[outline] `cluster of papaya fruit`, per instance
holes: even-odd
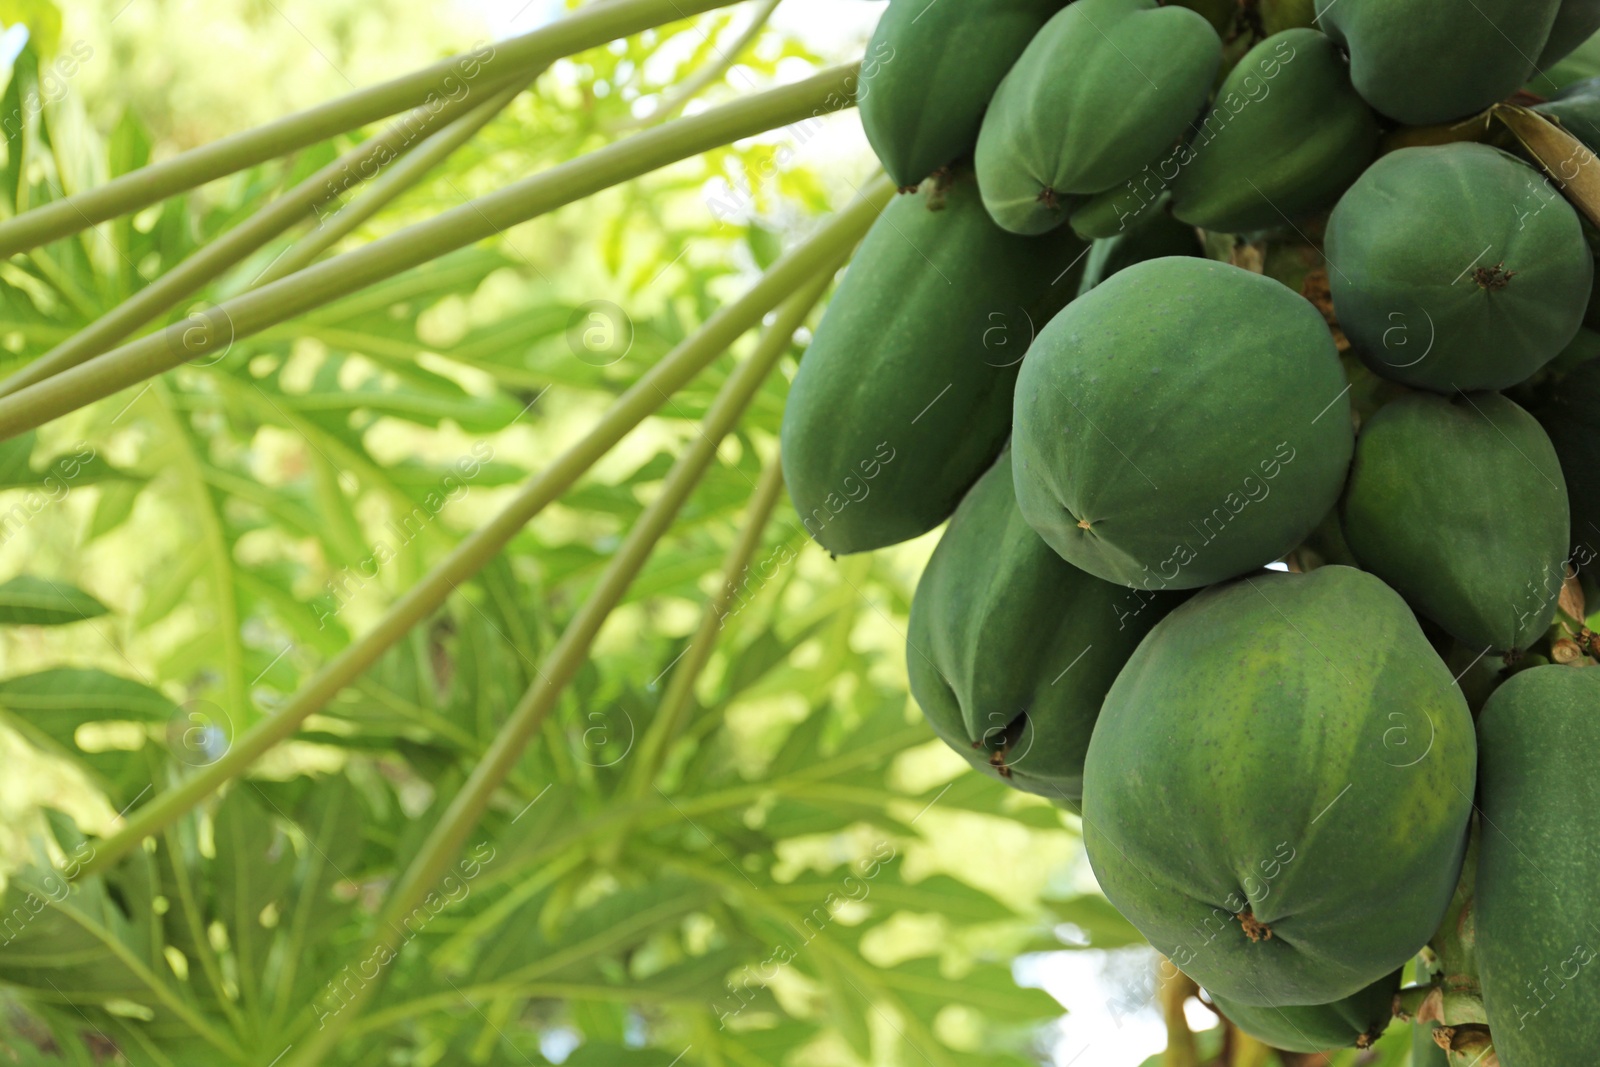
[[[1370,1044],[1397,1015],[1418,1023],[1418,1054],[1511,1067],[1568,1067],[1600,1052],[1600,640],[1585,625],[1600,561],[1600,300],[1594,257],[1600,245],[1600,78],[1539,97],[1524,86],[1600,29],[1598,0],[890,0],[869,51],[858,100],[866,135],[903,194],[885,210],[847,271],[793,383],[781,433],[784,475],[805,527],[833,555],[868,551],[912,539],[949,521],[915,592],[907,642],[910,685],[934,732],[980,770],[1079,813],[1090,861],[1107,898],[1237,1026],[1288,1052]]]

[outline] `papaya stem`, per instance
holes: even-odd
[[[762,4],[746,27],[726,49],[717,49],[718,59],[694,71],[668,94],[664,95],[658,107],[646,115],[619,122],[609,127],[608,132],[620,133],[657,124],[677,113],[701,92],[725,75],[741,55],[759,35],[782,0],[762,0]]]
[[[1437,1020],[1431,1018],[1437,1010],[1441,995],[1441,986],[1436,982],[1406,986],[1396,993],[1393,1006],[1393,1015],[1401,1021],[1423,1023]]]
[[[1230,1023],[1225,1023],[1225,1034],[1231,1050],[1231,1057],[1226,1061],[1229,1067],[1267,1067],[1277,1061],[1272,1048]]]
[[[436,126],[462,127],[469,136],[501,110],[522,87],[519,83],[469,110],[466,96],[433,112],[419,108],[409,122],[398,123],[331,162],[229,232],[204,247],[109,312],[0,383],[0,396],[8,395],[100,355],[201,288],[330,201],[337,198],[344,185],[368,166],[381,167],[413,147],[424,133]]]
[[[503,89],[469,113],[434,134],[365,187],[360,196],[325,223],[298,241],[264,271],[251,285],[254,289],[306,268],[324,252],[403,193],[417,184],[429,172],[469,141],[507,107],[525,88],[519,83]]]
[[[709,467],[723,438],[736,424],[815,303],[821,287],[813,284],[793,295],[752,353],[728,378],[704,418],[699,436],[684,452],[668,474],[657,497],[638,518],[589,597],[536,671],[537,675],[389,895],[376,921],[376,931],[357,959],[379,958],[397,949],[404,933],[402,922],[445,873],[556,702],[587,659],[592,643]],[[287,1067],[313,1067],[329,1052],[382,981],[365,982],[295,1055]]]
[[[469,90],[496,90],[548,66],[556,60],[621,38],[730,4],[736,0],[611,0],[586,6],[554,24],[511,39],[454,56],[404,76],[224,138],[122,176],[93,189],[27,211],[0,223],[0,259],[78,232],[90,226],[132,212],[211,181],[416,107],[462,96]]]
[[[1158,973],[1160,1005],[1166,1028],[1168,1045],[1162,1060],[1163,1067],[1200,1067],[1200,1057],[1196,1039],[1188,1025],[1185,1013],[1185,1004],[1190,997],[1198,996],[1198,985],[1169,961],[1164,958],[1160,961]]]
[[[642,742],[630,789],[635,797],[643,796],[658,772],[671,742],[683,725],[681,721],[691,699],[694,685],[710,659],[744,572],[748,569],[784,488],[782,465],[775,456],[763,472],[749,503],[744,526],[726,557],[720,583],[706,606],[700,625],[673,674]],[[815,291],[820,299],[821,286]]]
[[[295,733],[301,723],[354,681],[417,624],[441,606],[460,583],[471,579],[504,548],[522,527],[582,476],[598,459],[794,291],[822,271],[835,269],[859,240],[892,194],[888,183],[881,178],[867,186],[855,202],[826,223],[814,236],[782,257],[746,294],[723,308],[647,372],[612,405],[586,436],[563,452],[548,468],[528,480],[504,509],[472,533],[411,588],[374,625],[315,674],[278,711],[236,738],[225,755],[133,812],[116,835],[96,844],[94,855],[80,867],[78,877],[102,872],[150,835],[160,831],[245,770],[264,753]]]
[[[858,64],[851,64],[652,129],[521,181],[371,243],[234,298],[154,334],[129,343],[0,399],[0,440],[4,440],[205,354],[225,353],[234,342],[572,202],[689,157],[771,129],[817,117],[851,104]]]

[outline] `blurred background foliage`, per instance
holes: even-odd
[[[686,441],[748,339],[644,424],[431,620],[237,785],[112,871],[67,890],[50,868],[71,869],[117,814],[190,773],[281,702],[656,361],[872,172],[856,119],[848,113],[679,164],[376,287],[0,447],[0,1063],[270,1064],[369,975],[356,957],[385,888],[409,860]],[[655,755],[639,742],[701,614],[775,440],[802,334],[603,633],[595,655],[517,769],[435,907],[409,921],[406,944],[338,1055],[349,1064],[1136,1064],[1164,1043],[1154,955],[1094,891],[1072,816],[974,774],[925,730],[906,692],[902,643],[909,598],[934,538],[868,557],[830,562],[780,503],[674,743]],[[86,0],[63,12],[47,0],[0,0],[6,138],[0,210],[10,213],[558,14],[562,4],[454,6],[398,0]],[[443,167],[344,241],[351,247],[625,135],[770,6],[749,3],[560,63]],[[344,141],[315,148],[0,265],[0,374],[38,356],[346,149]],[[822,35],[776,20],[687,106],[692,111],[858,53],[878,7],[853,0],[806,0]],[[608,301],[630,346],[615,360],[572,341],[591,301]],[[215,280],[197,304],[246,288],[298,233]],[[1403,1032],[1362,1063],[1406,1063]],[[1191,1001],[1187,1023],[1206,1031],[1217,1021]]]

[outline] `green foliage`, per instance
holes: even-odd
[[[135,1065],[268,1064],[343,1007],[362,983],[384,982],[334,1059],[347,1064],[520,1064],[567,1063],[779,1064],[795,1053],[838,1063],[1018,1064],[1058,1006],[1042,991],[1019,989],[995,944],[1049,946],[1048,913],[1033,888],[960,880],[929,828],[948,818],[1028,831],[1028,847],[1064,852],[1073,836],[1042,801],[1020,808],[999,784],[962,778],[910,708],[899,658],[916,554],[830,565],[793,519],[773,522],[738,588],[680,729],[647,763],[640,744],[776,443],[785,384],[768,382],[602,636],[601,644],[437,891],[403,921],[402,948],[390,959],[359,958],[380,903],[481,755],[736,363],[723,357],[422,626],[244,779],[108,870],[69,884],[115,818],[205,766],[306,681],[613,399],[793,239],[794,222],[844,200],[816,177],[805,131],[789,131],[667,171],[377,286],[0,448],[0,560],[15,576],[0,586],[0,741],[26,753],[19,772],[50,806],[15,827],[31,848],[0,854],[0,1043],[22,1063],[100,1063],[116,1049]],[[566,62],[442,169],[348,239],[354,244],[615,138],[707,61],[740,17],[720,13]],[[37,357],[353,143],[346,138],[11,261],[0,270],[1,372]],[[0,172],[6,213],[60,196],[81,172],[127,173],[170,146],[130,109],[95,135],[75,94],[27,110]],[[766,33],[742,70],[766,81],[784,61],[818,59],[796,42]],[[292,234],[210,285],[198,305],[239,292],[283,251]],[[7,90],[13,108],[38,84],[33,51],[24,50]],[[632,344],[597,351],[582,342],[595,314]],[[964,1006],[971,1026],[951,1027],[950,1005]]]
[[[98,600],[78,589],[47,579],[26,575],[19,575],[0,585],[0,623],[15,625],[60,625],[83,621],[105,614],[107,609]]]

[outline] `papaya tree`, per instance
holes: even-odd
[[[98,117],[64,86],[92,55],[49,1],[0,5],[9,60],[0,197],[0,470],[5,470],[0,735],[29,777],[65,776],[6,843],[0,981],[18,1062],[237,1063],[1034,1063],[1057,1001],[1013,977],[1021,953],[1141,945],[1150,977],[1134,1007],[1164,1021],[1166,1065],[1571,1064],[1600,1044],[1591,885],[1600,868],[1588,754],[1600,719],[1595,266],[1600,230],[1600,6],[1589,0],[890,0],[857,54],[829,57],[773,25],[780,0],[601,0],[295,112],[178,149],[130,108]],[[858,124],[878,167],[806,158],[822,132]]]

